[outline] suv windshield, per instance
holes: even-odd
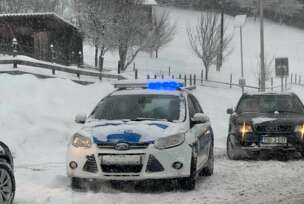
[[[297,97],[293,96],[285,95],[257,95],[255,96],[247,96],[242,99],[241,100],[239,104],[237,109],[237,113],[252,112],[269,113],[273,113],[277,111],[279,112],[296,113],[304,113],[304,109],[302,104]]]
[[[165,95],[114,95],[106,98],[99,103],[92,114],[93,118],[103,120],[123,120],[123,119],[140,121],[141,120],[165,120],[172,121],[179,120],[181,115],[181,111],[185,109],[182,106],[183,102],[179,96]]]

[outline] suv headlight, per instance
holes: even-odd
[[[242,138],[243,140],[248,133],[252,133],[253,131],[253,129],[251,125],[250,124],[246,124],[245,121],[239,128],[240,133],[241,133]]]
[[[183,133],[179,134],[178,134],[162,138],[157,139],[155,142],[155,148],[160,149],[166,149],[178,146],[182,144],[185,140],[185,134]]]
[[[91,139],[87,137],[81,135],[77,133],[73,136],[72,144],[73,146],[79,148],[77,147],[81,147],[90,148],[92,144],[91,141]]]
[[[297,125],[295,129],[295,132],[300,136],[303,141],[304,139],[304,124],[302,125]]]

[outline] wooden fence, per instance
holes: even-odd
[[[79,79],[83,76],[96,77],[96,79],[102,80],[102,78],[113,79],[121,80],[125,79],[123,76],[111,74],[108,74],[96,71],[83,69],[79,68],[72,68],[70,67],[46,63],[34,62],[25,60],[17,59],[12,59],[8,60],[0,60],[0,64],[13,64],[14,69],[9,71],[3,71],[0,73],[13,73],[17,74],[18,73],[22,73],[22,71],[18,70],[18,65],[21,65],[35,67],[41,69],[50,70],[50,72],[51,76],[56,77],[56,72],[63,72],[73,74]],[[39,77],[43,76],[43,74],[33,74]],[[23,71],[23,73],[31,73],[29,72]],[[50,75],[44,75],[46,77],[50,77]]]

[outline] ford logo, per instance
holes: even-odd
[[[119,143],[115,145],[115,149],[119,151],[124,151],[129,149],[129,145],[126,143]]]

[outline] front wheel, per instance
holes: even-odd
[[[193,153],[192,155],[190,171],[190,176],[185,178],[182,178],[178,180],[179,186],[184,190],[189,190],[187,191],[193,190],[195,189],[196,183],[196,170],[197,162],[196,153]]]
[[[213,175],[214,169],[214,146],[212,142],[209,152],[208,160],[207,165],[207,166],[202,169],[199,175],[202,176],[209,176]]]
[[[0,163],[0,203],[3,204],[12,204],[14,199],[15,193],[15,179],[14,177],[12,168],[6,163]]]
[[[233,146],[232,142],[231,141],[231,136],[229,135],[227,139],[227,155],[230,160],[237,160],[241,159],[241,150],[239,150]]]
[[[89,187],[89,185],[86,179],[76,177],[72,177],[71,180],[71,187],[73,191],[80,191],[84,192],[88,191]]]

